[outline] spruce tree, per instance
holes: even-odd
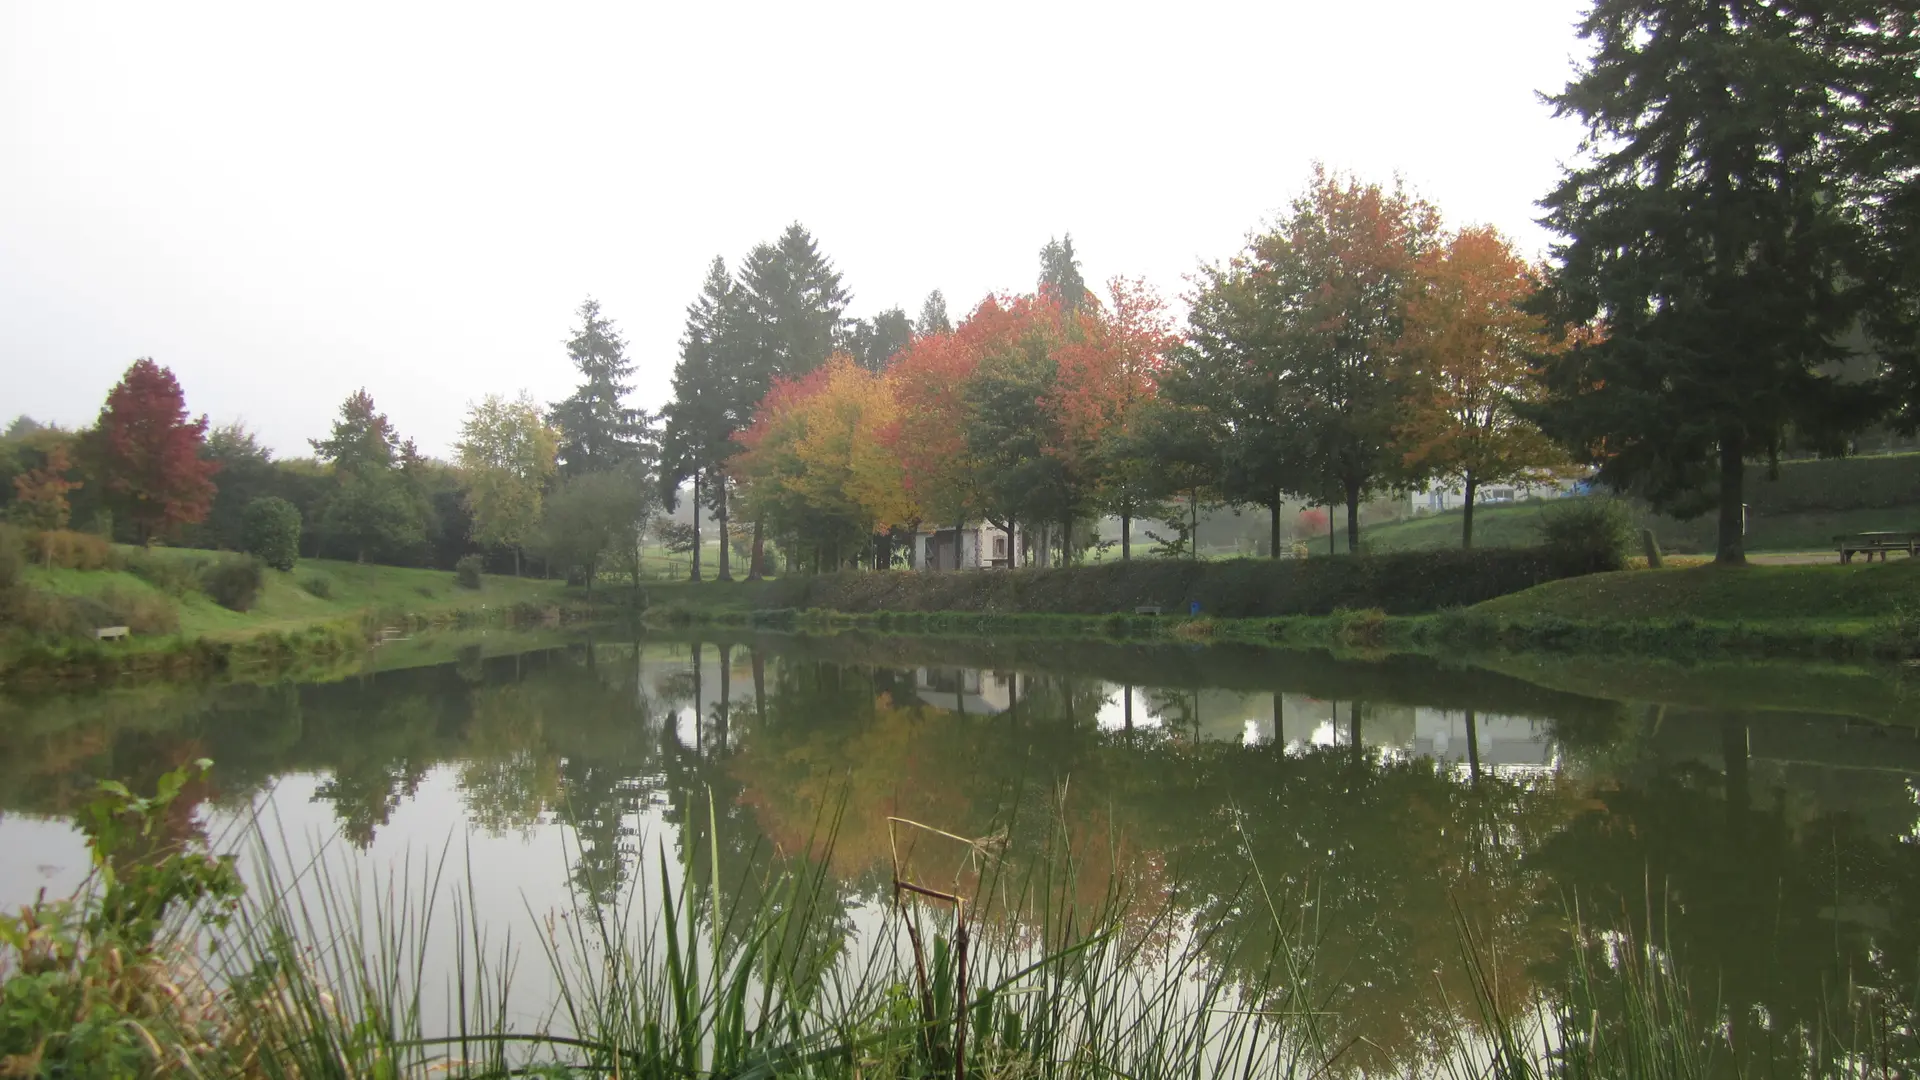
[[[580,324],[566,344],[569,357],[581,374],[581,382],[573,395],[551,406],[550,418],[561,434],[559,457],[561,474],[566,477],[611,470],[627,464],[641,456],[640,436],[644,428],[642,412],[624,406],[621,399],[631,391],[634,366],[625,353],[625,342],[611,321],[602,316],[599,303],[589,296],[578,309]]]
[[[713,259],[699,295],[690,305],[673,376],[673,398],[665,410],[661,474],[662,494],[669,508],[677,504],[679,486],[690,479],[695,483],[696,516],[702,495],[724,522],[726,463],[737,448],[731,439],[751,417],[751,405],[743,403],[743,385],[751,354],[743,334],[740,291],[733,281],[722,258]],[[720,577],[730,577],[730,562],[723,534]]]
[[[1058,297],[1062,307],[1071,312],[1077,310],[1088,302],[1089,296],[1069,233],[1062,239],[1050,239],[1040,252],[1041,268],[1038,284],[1043,295],[1050,294]]]
[[[950,333],[953,328],[948,311],[947,302],[941,289],[933,289],[923,302],[919,317],[914,327],[915,331],[922,334]]]
[[[854,321],[849,335],[848,350],[861,365],[869,371],[878,372],[885,370],[894,355],[911,343],[915,328],[902,309],[897,307],[879,312],[873,319],[859,319]]]
[[[1560,233],[1552,295],[1560,317],[1591,329],[1544,368],[1557,400],[1539,414],[1544,428],[1593,463],[1608,485],[1639,493],[1659,509],[1690,515],[1719,506],[1717,562],[1742,563],[1746,462],[1773,456],[1787,446],[1839,453],[1851,434],[1875,419],[1880,403],[1871,383],[1842,380],[1837,372],[1883,284],[1869,274],[1874,236],[1848,167],[1846,150],[1876,119],[1860,88],[1879,76],[1872,54],[1856,48],[1876,5],[1839,0],[1704,3],[1697,0],[1596,0],[1578,30],[1593,52],[1553,105],[1587,126],[1583,158],[1544,201],[1546,225]]]

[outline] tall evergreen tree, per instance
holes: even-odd
[[[641,437],[646,429],[646,414],[621,403],[632,387],[629,379],[635,367],[625,354],[626,343],[613,324],[601,314],[600,304],[589,296],[578,309],[580,324],[566,344],[569,357],[580,373],[582,381],[573,394],[550,408],[550,420],[560,432],[559,458],[561,475],[570,477],[617,468],[641,457]]]
[[[911,343],[915,328],[902,309],[896,307],[879,312],[873,319],[858,319],[853,322],[849,336],[849,352],[867,371],[878,372],[885,370],[894,355]]]
[[[925,298],[914,330],[919,334],[949,333],[953,330],[948,311],[947,302],[942,290],[934,289]]]
[[[1873,235],[1841,151],[1875,119],[1859,88],[1879,77],[1870,54],[1855,47],[1880,4],[1833,0],[1704,3],[1698,0],[1596,0],[1578,30],[1593,52],[1553,104],[1588,128],[1583,159],[1544,201],[1547,225],[1561,234],[1553,293],[1562,318],[1601,331],[1544,365],[1557,400],[1540,415],[1545,428],[1598,467],[1602,481],[1640,493],[1659,508],[1687,515],[1719,505],[1717,562],[1742,563],[1746,461],[1775,455],[1789,442],[1826,453],[1844,450],[1846,436],[1875,419],[1879,401],[1869,385],[1843,381],[1836,373],[1883,283],[1870,274]]]
[[[398,442],[394,427],[385,415],[378,412],[370,395],[363,387],[345,399],[327,440],[308,440],[318,459],[332,465],[341,473],[361,473],[373,470],[383,471],[392,467]]]
[[[666,407],[660,471],[663,498],[669,508],[676,506],[679,487],[690,479],[695,483],[695,514],[708,491],[725,485],[713,482],[724,475],[725,466],[737,449],[732,436],[745,426],[755,402],[742,399],[751,392],[748,368],[753,360],[742,317],[742,295],[720,257],[712,261],[698,297],[690,304],[673,377],[673,399]],[[731,575],[726,544],[722,542],[723,578]],[[692,555],[693,574],[700,573],[700,550],[696,544]]]
[[[1043,295],[1050,293],[1058,297],[1062,307],[1070,313],[1085,305],[1090,296],[1081,272],[1069,232],[1061,239],[1050,239],[1040,252],[1041,268],[1038,284]]]

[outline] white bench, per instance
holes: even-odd
[[[97,628],[93,631],[93,635],[96,640],[114,640],[127,638],[130,634],[129,628],[125,626],[114,626]]]

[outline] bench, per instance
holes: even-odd
[[[1850,563],[1855,554],[1865,555],[1867,561],[1871,562],[1877,553],[1883,563],[1888,553],[1894,551],[1904,551],[1910,558],[1920,554],[1920,532],[1876,531],[1834,537],[1834,541],[1842,564]]]
[[[125,626],[115,626],[98,628],[93,631],[94,640],[116,640],[128,638],[130,634],[129,628]]]
[[[1159,605],[1142,605],[1134,608],[1134,614],[1138,616],[1160,616],[1163,608]]]

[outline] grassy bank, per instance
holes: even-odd
[[[1907,531],[1920,528],[1920,505],[1889,508],[1794,509],[1765,513],[1756,510],[1749,519],[1748,551],[1831,551],[1833,536],[1880,530]],[[1454,510],[1421,515],[1367,529],[1363,542],[1373,552],[1456,549],[1461,541],[1462,513]],[[1555,503],[1532,502],[1475,508],[1475,547],[1520,547],[1537,542],[1539,522]],[[1711,553],[1716,546],[1715,521],[1711,516],[1686,521],[1638,510],[1634,515],[1635,528],[1652,528],[1665,553]]]
[[[653,589],[649,619],[664,623],[710,622],[775,629],[867,629],[892,633],[981,634],[1246,641],[1327,647],[1518,651],[1538,650],[1693,656],[1791,656],[1836,659],[1906,659],[1920,654],[1920,560],[1876,564],[1675,568],[1591,574],[1547,582],[1481,602],[1397,615],[1363,602],[1337,610],[1321,592],[1289,605],[1308,613],[1233,617],[1205,604],[1200,618],[1187,618],[1185,605],[1167,605],[1168,616],[1136,615],[1124,595],[1102,612],[1031,610],[1037,592],[999,574],[861,575],[876,580],[857,592],[842,574],[819,579],[811,591],[776,583],[692,584]],[[793,594],[823,597],[831,602],[803,607],[768,604]],[[977,602],[978,596],[1024,595],[1027,604],[1002,607]],[[1113,575],[1104,567],[1050,572],[1055,575]],[[976,600],[965,608],[940,608],[956,594]],[[1249,590],[1234,612],[1260,601],[1260,593]],[[1166,565],[1142,563],[1138,575],[1143,579]],[[1079,587],[1089,596],[1100,596],[1096,583]],[[859,602],[838,606],[830,601],[847,595]]]
[[[328,665],[357,654],[384,629],[501,618],[547,610],[564,603],[565,591],[559,582],[487,576],[479,590],[458,587],[451,572],[306,559],[291,571],[263,570],[259,589],[240,611],[221,604],[195,584],[194,568],[210,559],[207,552],[163,549],[145,552],[125,548],[113,564],[96,569],[22,566],[15,588],[41,611],[78,600],[93,621],[116,618],[134,631],[126,640],[99,642],[82,633],[16,625],[0,638],[0,674],[9,680],[144,675],[170,676],[221,671],[249,664],[292,670],[307,664]]]

